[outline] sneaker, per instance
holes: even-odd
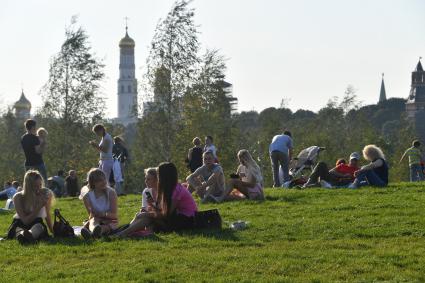
[[[96,225],[93,230],[92,233],[93,238],[100,238],[101,236],[102,230],[100,225]]]
[[[85,227],[84,226],[81,230],[81,234],[82,236],[85,240],[89,240],[92,239],[92,233]]]
[[[283,183],[282,186],[284,188],[290,188],[292,181],[287,181]]]
[[[326,181],[325,180],[321,180],[320,183],[321,187],[330,189],[331,187],[332,189],[332,185]]]
[[[350,183],[348,186],[349,189],[356,189],[357,187],[354,183]]]

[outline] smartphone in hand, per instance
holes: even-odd
[[[232,173],[231,175],[230,173],[230,178],[233,179],[239,179],[239,175],[234,173]]]

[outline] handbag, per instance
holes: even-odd
[[[204,229],[221,229],[222,227],[222,220],[218,210],[216,209],[211,209],[213,210],[200,211],[196,212],[195,217],[195,228]]]
[[[53,231],[54,237],[75,237],[74,230],[67,220],[61,215],[59,209],[55,209],[54,212],[54,220]]]

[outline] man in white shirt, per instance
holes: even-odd
[[[283,167],[282,168],[284,181],[285,182],[290,180],[289,171],[289,163],[292,158],[293,144],[292,136],[289,131],[285,131],[282,135],[278,135],[274,136],[271,143],[269,147],[269,152],[272,166],[273,174],[273,187],[281,187],[279,176],[279,166]]]

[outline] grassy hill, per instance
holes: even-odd
[[[150,239],[136,240],[103,240],[86,243],[82,239],[52,241],[33,246],[21,246],[15,241],[0,241],[0,276],[2,282],[25,281],[51,282],[61,280],[68,282],[158,282],[162,281],[181,282],[191,281],[202,282],[239,282],[267,281],[272,282],[373,282],[377,281],[404,282],[425,282],[425,191],[422,184],[393,184],[387,189],[366,188],[357,190],[340,189],[336,190],[315,189],[309,190],[266,190],[267,200],[261,203],[247,201],[209,205],[200,205],[200,209],[219,208],[224,221],[231,222],[239,219],[249,221],[249,227],[242,231],[234,231],[226,228],[220,233],[159,234]],[[73,225],[79,225],[86,215],[82,204],[77,198],[57,199],[56,207],[60,207],[64,215]],[[131,195],[119,199],[121,223],[127,223],[139,208],[141,196]],[[0,230],[5,233],[12,217],[11,213],[0,213]]]

